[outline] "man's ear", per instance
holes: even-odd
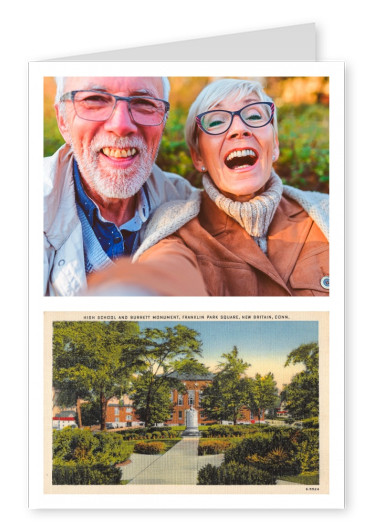
[[[60,105],[59,104],[55,104],[55,110],[58,127],[60,132],[66,143],[70,145],[71,141],[70,142],[70,137],[69,130],[67,125],[65,116],[65,112],[60,109]]]
[[[202,172],[202,167],[206,165],[205,164],[200,154],[195,150],[191,147],[190,149],[190,153],[192,160],[193,163],[197,171]]]

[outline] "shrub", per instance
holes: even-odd
[[[319,427],[319,421],[318,417],[311,417],[313,418],[305,419],[301,421],[303,425],[303,429],[309,428],[313,428],[318,429]]]
[[[122,474],[121,469],[114,466],[99,465],[99,464],[90,466],[86,465],[68,464],[70,465],[57,465],[53,466],[52,475],[52,485],[109,485],[120,484]]]
[[[125,442],[123,437],[119,434],[115,433],[102,432],[95,435],[99,443],[95,453],[95,458],[96,462],[106,465],[115,464],[126,460],[130,455],[129,446]]]
[[[225,441],[213,440],[208,441],[200,441],[198,449],[198,455],[211,455],[224,453],[231,445],[230,441],[224,440]]]
[[[54,465],[65,465],[69,464],[90,465],[98,464],[107,465],[111,465],[126,460],[130,454],[129,448],[120,434],[104,432],[94,434],[88,430],[83,430],[70,428],[53,432],[53,461]]]
[[[165,451],[166,447],[165,443],[161,442],[152,442],[148,443],[140,442],[142,443],[137,443],[134,447],[134,451],[135,453],[144,454],[157,454],[161,453]]]
[[[218,467],[209,464],[199,470],[198,477],[198,485],[271,485],[275,484],[275,480],[267,471],[259,470],[249,465],[241,464],[233,461],[228,463],[224,463]]]
[[[319,434],[318,430],[314,429],[304,429],[301,435],[301,439],[302,439],[298,445],[297,460],[298,458],[300,464],[302,473],[314,472],[318,472],[319,468]]]
[[[234,447],[225,452],[225,463],[229,463],[234,461],[238,463],[251,465],[257,469],[266,471],[273,476],[286,475],[294,475],[299,474],[301,467],[301,462],[298,456],[298,444],[293,438],[293,430],[268,431],[262,431],[244,439]]]
[[[64,461],[73,461],[82,464],[94,464],[95,460],[94,453],[99,445],[98,440],[89,430],[66,428],[62,430],[53,432],[53,457],[55,461],[55,464],[63,464]]]

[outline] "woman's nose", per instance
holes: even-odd
[[[233,117],[233,119],[232,123],[227,133],[228,138],[247,137],[252,136],[252,132],[251,128],[246,125],[238,115],[237,115]]]
[[[104,127],[106,131],[112,132],[118,136],[125,136],[137,132],[138,128],[137,124],[133,120],[131,115],[129,111],[128,102],[126,101],[117,101],[116,105],[110,118],[105,122]]]

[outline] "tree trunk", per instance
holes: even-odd
[[[106,420],[107,404],[107,400],[102,391],[100,394],[100,398],[101,418],[101,424],[100,429],[101,431],[105,430],[106,426]]]
[[[78,426],[81,430],[82,428],[82,424],[81,407],[81,400],[78,396],[76,400],[76,410],[77,414]]]
[[[150,383],[148,390],[146,401],[145,421],[145,427],[148,428],[151,422],[151,403],[152,387],[152,383]]]

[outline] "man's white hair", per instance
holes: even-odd
[[[226,79],[220,79],[211,83],[204,88],[197,97],[191,106],[188,115],[185,127],[185,136],[188,147],[199,153],[198,142],[198,127],[196,123],[196,116],[211,109],[215,106],[219,104],[228,97],[232,97],[235,102],[239,101],[248,95],[255,94],[260,101],[273,102],[272,98],[267,95],[258,81],[252,80]],[[277,113],[275,107],[272,125],[275,131],[276,137],[278,133],[277,118]]]
[[[55,104],[59,104],[61,98],[65,91],[65,87],[66,77],[55,77],[56,86],[57,88],[56,89]],[[170,90],[170,85],[169,81],[167,77],[162,77],[163,91],[163,99],[167,101],[168,101]]]

